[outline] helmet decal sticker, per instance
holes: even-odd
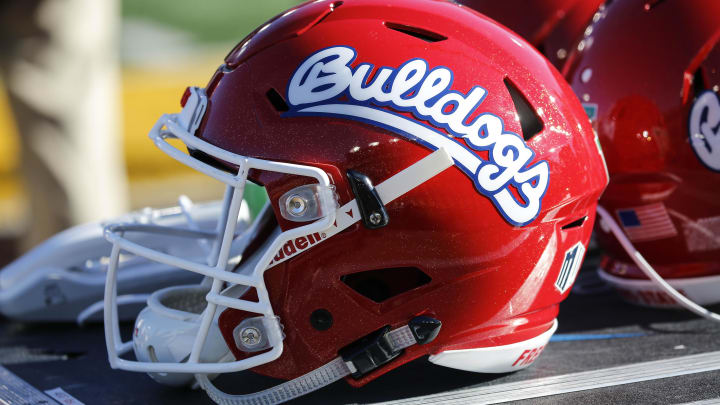
[[[691,109],[689,119],[689,130],[690,144],[697,157],[705,166],[711,170],[720,172],[720,99],[717,94],[711,91],[705,91],[695,101]]]
[[[290,110],[283,116],[297,116],[302,115],[342,117],[364,122],[387,129],[433,150],[444,147],[453,158],[456,166],[473,181],[478,192],[490,199],[503,217],[512,225],[523,226],[533,221],[540,212],[542,199],[548,187],[549,166],[546,160],[530,164],[536,154],[519,135],[506,131],[501,117],[488,112],[481,113],[471,122],[466,122],[487,96],[487,90],[476,85],[466,94],[450,89],[453,82],[453,70],[443,66],[430,68],[425,60],[416,58],[407,61],[397,68],[380,67],[371,82],[367,83],[368,74],[373,70],[373,64],[361,63],[354,68],[349,67],[358,54],[352,47],[334,46],[317,51],[301,63],[288,83],[287,94]],[[399,111],[409,112],[416,118],[449,131],[450,137],[434,128],[383,108],[387,106]],[[474,151],[488,151],[488,160],[481,159]]]
[[[570,286],[572,286],[579,270],[585,252],[585,248],[581,242],[578,242],[565,252],[563,263],[557,279],[555,283],[555,287],[560,293],[564,293]]]
[[[668,238],[677,235],[677,231],[666,209],[664,204],[662,202],[642,206],[618,209],[616,213],[621,225],[627,236],[632,241],[647,241]]]
[[[597,120],[598,114],[598,104],[594,103],[581,103],[591,122],[593,122]]]

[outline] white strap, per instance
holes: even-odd
[[[610,214],[602,207],[598,205],[597,211],[601,218],[601,225],[605,230],[609,229],[641,271],[662,290],[672,297],[682,306],[688,310],[700,316],[713,321],[720,322],[720,315],[708,310],[697,304],[676,290],[661,277],[652,267],[641,254],[637,251]]]
[[[383,204],[387,205],[396,199],[424,183],[453,165],[453,160],[446,150],[441,148],[433,152],[377,185],[375,188]],[[336,210],[336,223],[324,231],[325,236],[319,242],[327,240],[360,220],[360,215],[356,199],[354,199]],[[305,251],[299,249],[291,254],[282,254],[280,258],[272,261],[270,266],[274,266],[287,260]]]
[[[390,331],[387,336],[391,347],[394,351],[398,351],[404,349],[417,343],[417,341],[411,331],[408,325],[406,325],[397,329]]]
[[[271,388],[251,394],[231,395],[223,392],[213,385],[206,375],[197,374],[196,378],[199,384],[215,402],[221,405],[273,405],[282,403],[296,398],[324,387],[351,374],[350,370],[341,357],[336,358],[322,366],[304,375]],[[398,351],[417,343],[409,327],[407,325],[391,331],[387,334],[388,340],[393,351]]]

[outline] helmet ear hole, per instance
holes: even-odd
[[[540,118],[523,94],[519,90],[512,82],[509,78],[505,78],[503,81],[511,97],[520,121],[523,139],[527,141],[542,131],[544,125]]]
[[[427,274],[416,268],[388,268],[361,272],[345,275],[341,277],[341,281],[347,285],[356,292],[377,303],[380,303],[416,288],[429,283],[431,279]]]

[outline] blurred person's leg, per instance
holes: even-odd
[[[120,116],[119,71],[117,35],[119,27],[120,12],[117,0],[3,0],[0,4],[0,69],[17,123],[21,146],[21,168],[30,202],[29,228],[21,248],[26,249],[69,225],[113,216],[127,209],[127,188],[120,131]]]

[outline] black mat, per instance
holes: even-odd
[[[686,312],[647,309],[624,304],[615,293],[606,289],[596,288],[588,294],[573,293],[561,306],[558,332],[537,362],[530,368],[513,374],[483,375],[434,366],[425,359],[420,359],[393,371],[360,389],[353,389],[341,381],[293,402],[303,404],[362,403],[392,400],[505,382],[518,381],[705,352],[720,350],[720,324],[700,319]],[[80,328],[71,325],[30,325],[2,320],[0,324],[0,346],[5,352],[5,367],[40,390],[60,387],[86,404],[173,404],[180,403],[211,404],[204,392],[166,387],[157,384],[144,374],[111,370],[108,365],[101,324]],[[542,404],[569,403],[680,403],[720,397],[720,372],[716,371],[534,399],[526,402]],[[247,372],[222,376],[216,381],[220,387],[235,392],[247,392],[273,385],[275,381]],[[594,262],[591,258],[580,274],[580,282],[588,286],[595,285]],[[9,348],[13,348],[14,356],[8,356]]]

